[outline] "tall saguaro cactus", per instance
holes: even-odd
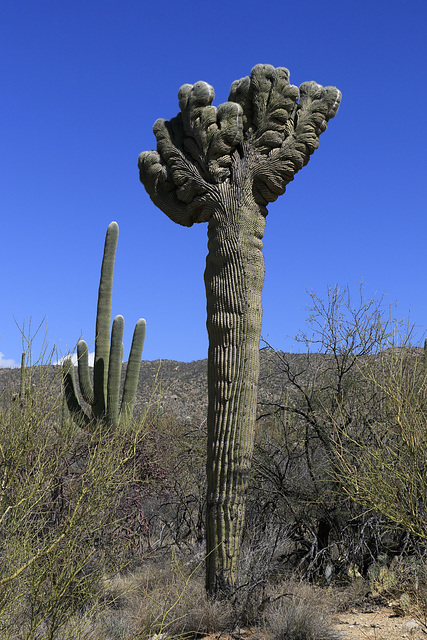
[[[90,380],[88,358],[88,345],[83,339],[77,343],[78,369],[80,389],[84,400],[92,408],[89,414],[81,406],[76,389],[73,366],[70,360],[66,360],[63,365],[64,390],[68,407],[72,415],[84,424],[88,424],[93,420],[102,420],[113,426],[117,425],[121,416],[128,417],[132,415],[138,381],[146,328],[145,319],[139,319],[135,327],[126,373],[122,398],[120,403],[120,389],[123,348],[124,317],[120,315],[116,316],[113,321],[110,339],[111,308],[115,257],[118,240],[119,229],[116,221],[109,224],[106,235],[98,296],[96,323],[95,351],[93,380],[93,387]]]
[[[208,441],[207,464],[208,487],[207,506],[207,588],[210,593],[230,592],[236,582],[238,557],[244,521],[244,502],[252,456],[259,370],[259,346],[262,318],[262,290],[264,278],[262,243],[267,212],[266,205],[285,192],[286,186],[307,162],[318,145],[319,135],[326,130],[328,120],[336,114],[341,98],[340,92],[334,87],[323,87],[314,82],[306,82],[299,87],[289,84],[289,70],[268,65],[256,65],[250,75],[233,83],[228,101],[216,108],[212,104],[215,90],[205,82],[183,85],[178,93],[180,113],[169,121],[157,120],[153,129],[157,142],[157,151],[143,152],[139,158],[140,178],[153,202],[175,222],[185,226],[198,222],[208,222],[208,252],[205,274],[209,344],[208,363]]]

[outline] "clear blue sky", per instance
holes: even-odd
[[[113,219],[120,225],[113,298],[113,314],[125,315],[125,360],[136,320],[145,316],[148,327],[143,359],[196,360],[207,356],[203,273],[206,254],[206,224],[186,228],[174,224],[152,204],[138,178],[137,160],[139,152],[156,147],[151,125],[158,117],[171,118],[178,113],[177,91],[182,84],[205,80],[215,87],[217,105],[227,100],[231,82],[246,75],[257,62],[289,67],[294,85],[309,80],[338,87],[344,93],[340,110],[319,141],[321,146],[280,199],[269,207],[264,245],[266,265],[263,334],[276,348],[291,348],[290,340],[304,325],[309,289],[323,295],[330,284],[350,285],[355,291],[363,278],[366,295],[385,294],[390,302],[398,301],[400,316],[410,314],[421,335],[427,329],[427,296],[425,288],[427,224],[426,207],[427,4],[422,0],[401,2],[381,0],[280,1],[148,2],[121,0],[2,0],[0,7],[0,193],[1,229],[0,349],[2,365],[20,361],[21,337],[15,323],[35,326],[45,317],[48,341],[63,353],[72,348],[81,335],[91,344],[94,338],[97,293],[105,230]]]

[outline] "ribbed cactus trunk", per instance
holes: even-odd
[[[239,552],[244,525],[245,497],[253,449],[259,369],[259,347],[262,318],[262,290],[264,279],[264,261],[262,253],[262,240],[265,224],[265,217],[249,192],[229,189],[213,215],[208,226],[209,247],[205,275],[207,298],[207,326],[209,337],[208,368],[209,403],[208,407],[207,502],[207,560],[206,585],[209,593],[229,593],[236,582]]]
[[[298,87],[289,83],[289,69],[262,64],[254,66],[250,75],[232,83],[228,101],[215,108],[212,104],[215,94],[212,86],[204,82],[182,85],[178,94],[180,113],[170,120],[158,119],[153,128],[157,142],[157,150],[140,153],[138,164],[141,180],[154,203],[175,222],[184,226],[208,222],[209,250],[205,274],[209,341],[208,372],[209,395],[207,472],[208,476],[207,543],[207,588],[210,595],[231,593],[236,583],[238,559],[244,519],[244,502],[253,448],[262,310],[261,297],[264,275],[262,243],[268,204],[284,193],[287,185],[307,162],[317,147],[320,134],[326,130],[327,123],[337,112],[342,94],[334,87],[323,87],[314,82],[307,82]]]

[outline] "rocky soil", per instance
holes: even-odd
[[[427,628],[422,620],[410,615],[404,616],[396,616],[392,609],[387,607],[376,610],[367,610],[365,611],[354,609],[351,612],[341,613],[335,617],[334,628],[343,640],[364,640],[367,638],[372,638],[376,640],[400,640],[410,638],[417,640],[422,638],[425,639]]]

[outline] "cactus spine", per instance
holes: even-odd
[[[87,426],[93,420],[99,420],[115,427],[122,418],[128,418],[132,416],[135,399],[146,329],[145,319],[139,319],[135,326],[126,374],[122,398],[120,403],[120,386],[123,355],[123,346],[124,318],[120,314],[114,318],[110,338],[111,306],[114,268],[119,230],[117,223],[113,222],[108,226],[105,241],[98,297],[96,324],[95,353],[93,379],[93,387],[90,379],[87,343],[83,340],[78,341],[77,348],[79,384],[83,400],[92,408],[89,414],[83,409],[78,396],[74,375],[74,368],[69,358],[63,364],[64,389],[68,408],[76,421]]]

